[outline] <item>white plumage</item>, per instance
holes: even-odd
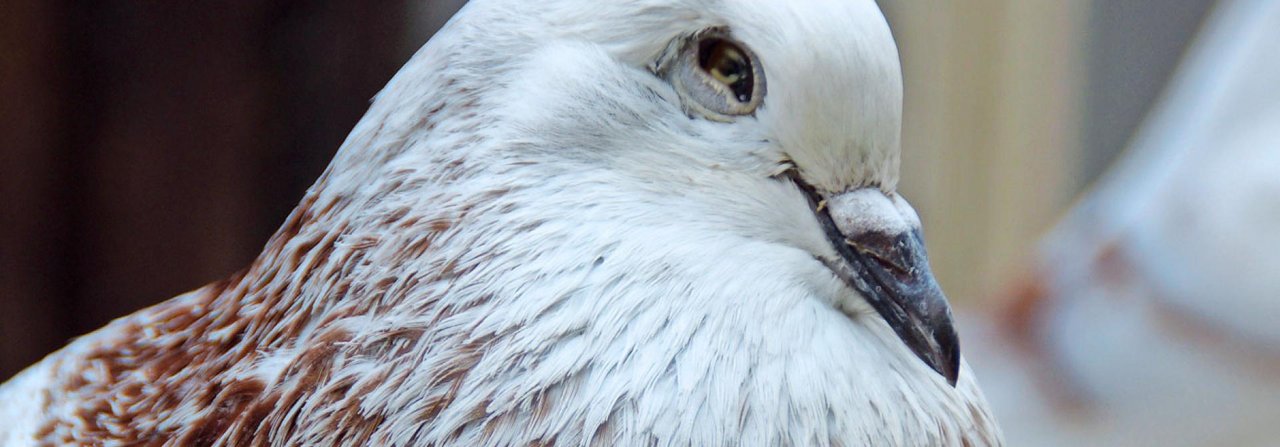
[[[1047,238],[1036,264],[1038,275],[1011,319],[1003,321],[1005,343],[995,343],[997,330],[972,339],[970,354],[988,382],[993,404],[1007,426],[1011,443],[1041,446],[1276,446],[1275,421],[1280,419],[1280,243],[1280,71],[1280,4],[1263,0],[1223,1],[1211,17],[1165,95],[1120,162]]]
[[[135,445],[997,445],[1000,438],[972,375],[960,360],[948,309],[923,256],[916,215],[896,193],[902,91],[897,53],[883,18],[871,0],[634,0],[477,0],[470,3],[394,77],[350,135],[333,162],[254,264],[230,278],[121,319],[52,355],[0,389],[0,408],[24,422],[0,429],[5,445],[68,444]]]

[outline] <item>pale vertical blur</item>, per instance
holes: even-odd
[[[901,49],[905,82],[903,192],[922,213],[934,269],[951,299],[963,306],[989,296],[1008,279],[1036,237],[1055,219],[1079,187],[1078,156],[1085,57],[1082,50],[1088,3],[1045,0],[977,0],[961,2],[882,1]]]
[[[922,213],[932,262],[943,288],[958,306],[997,306],[1011,281],[1023,271],[1035,242],[1122,148],[1163,84],[1212,1],[1206,0],[1112,0],[1108,1],[998,0],[939,1],[880,0],[899,44],[904,67],[905,94],[902,191]]]
[[[961,314],[966,353],[1012,445],[1059,446],[1275,446],[1280,429],[1280,332],[1275,323],[1280,316],[1280,232],[1280,81],[1280,4],[1271,0],[1227,0],[1214,7],[1170,82],[1121,157],[1039,244],[1032,268],[1010,307]]]

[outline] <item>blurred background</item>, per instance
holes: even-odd
[[[10,375],[75,337],[117,317],[222,277],[247,264],[324,167],[377,90],[464,0],[155,2],[6,0],[0,6],[0,281],[0,379]],[[1214,11],[1226,8],[1209,0],[968,0],[962,1],[880,0],[901,48],[906,86],[903,192],[922,214],[936,274],[974,333],[964,340],[980,345],[1008,334],[1006,320],[1046,294],[1044,236],[1132,142]],[[1012,404],[997,402],[1000,414],[1021,412],[1018,396],[1038,390],[1004,391],[1005,382],[983,380],[991,395],[1012,396]],[[1066,411],[1077,424],[1090,424],[1074,398],[1065,405],[1047,404],[1046,419]],[[982,360],[983,345],[970,358],[976,368],[1019,367],[1018,361]],[[1042,445],[1033,436],[1008,427],[1013,445]]]
[[[1033,253],[1034,241],[1058,218],[1077,195],[1098,176],[1125,147],[1164,86],[1215,2],[1210,0],[974,0],[954,1],[880,0],[898,41],[904,68],[906,98],[903,135],[903,193],[920,210],[936,275],[951,299],[964,307],[1007,298],[1001,292]]]
[[[268,0],[212,2],[177,2],[0,0],[0,219],[0,377],[6,377],[77,336],[118,317],[232,273],[252,259],[326,165],[346,135],[368,107],[370,98],[463,2],[406,0],[370,2]]]

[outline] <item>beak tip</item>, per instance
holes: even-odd
[[[960,371],[960,360],[961,358],[958,333],[957,334],[949,316],[950,312],[948,312],[947,322],[939,335],[938,340],[940,349],[939,356],[940,358],[938,364],[941,368],[939,372],[953,388],[956,387]]]
[[[957,386],[960,370],[960,354],[957,337],[952,333],[947,333],[936,339],[937,344],[934,349],[917,349],[917,356],[928,366],[942,377],[953,388]],[[909,344],[909,347],[917,348]]]
[[[954,388],[956,387],[958,382],[959,372],[958,362],[954,365],[949,365],[950,367],[948,371],[939,371],[944,377],[949,385]],[[958,357],[955,358],[958,360]]]

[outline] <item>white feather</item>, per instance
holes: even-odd
[[[209,313],[234,305],[247,327],[231,326],[199,340],[250,343],[252,353],[230,347],[228,354],[247,356],[209,379],[228,389],[265,383],[253,399],[277,399],[260,436],[280,445],[345,443],[360,418],[376,418],[376,425],[359,425],[376,445],[838,445],[996,445],[1000,438],[967,364],[955,389],[917,358],[877,315],[840,311],[861,299],[814,256],[833,250],[799,189],[772,176],[792,162],[822,191],[839,192],[871,184],[891,193],[897,180],[902,85],[896,50],[884,20],[872,1],[654,0],[624,2],[474,0],[414,57],[378,97],[293,217],[244,278],[193,293],[188,299]],[[727,27],[761,57],[770,92],[758,114],[726,124],[686,116],[673,89],[647,69],[673,39],[712,26]],[[180,426],[224,416],[194,396],[155,426],[183,434]],[[901,199],[877,210],[919,223]],[[225,433],[256,429],[237,418]],[[103,330],[125,332],[138,315]],[[52,359],[77,368],[77,359],[63,352]],[[296,388],[307,390],[295,404],[282,405]],[[232,435],[219,435],[214,444],[232,444]]]

